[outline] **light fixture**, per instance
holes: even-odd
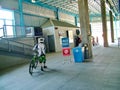
[[[41,1],[39,0],[31,0],[32,3],[36,3],[37,1]]]
[[[32,4],[33,3],[37,2],[35,0],[31,0]]]

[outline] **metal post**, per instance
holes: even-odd
[[[60,20],[59,11],[59,9],[57,9],[56,14],[56,19],[59,20]]]
[[[77,27],[77,16],[75,16],[75,24]]]
[[[6,24],[5,18],[4,20],[3,31],[3,36],[6,37],[7,37],[7,33]]]

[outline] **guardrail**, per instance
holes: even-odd
[[[22,43],[15,41],[4,38],[0,37],[0,51],[6,51],[12,53],[12,52],[15,53],[26,55],[32,55],[32,50],[33,46]]]

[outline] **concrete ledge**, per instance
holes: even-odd
[[[0,52],[0,70],[3,69],[14,66],[20,64],[28,63],[30,61],[31,57],[29,56],[28,56],[17,54],[5,52]]]

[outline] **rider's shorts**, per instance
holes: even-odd
[[[40,63],[45,62],[46,62],[46,57],[43,53],[40,57],[39,55],[39,61]]]

